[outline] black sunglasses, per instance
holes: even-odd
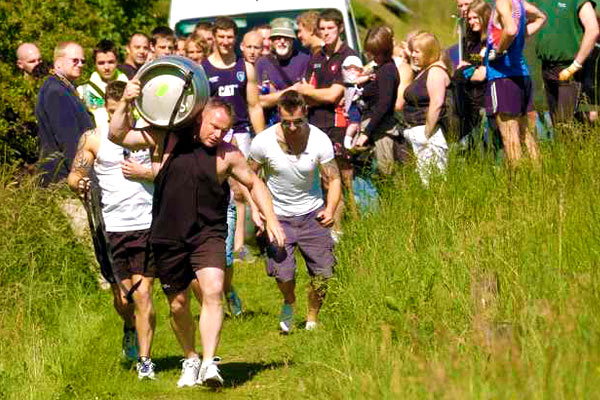
[[[308,120],[304,117],[300,118],[291,120],[282,120],[281,122],[281,126],[286,129],[288,129],[291,127],[292,123],[296,126],[302,126],[306,124]]]

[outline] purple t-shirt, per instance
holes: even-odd
[[[233,132],[244,132],[248,131],[250,126],[249,119],[246,90],[247,86],[247,78],[244,58],[238,58],[234,66],[230,68],[224,69],[218,68],[212,65],[207,59],[202,62],[202,65],[209,81],[210,91],[211,97],[217,97],[229,103],[233,107],[236,118],[233,127]]]
[[[299,81],[303,78],[310,59],[308,54],[294,50],[290,58],[286,60],[281,60],[273,55],[265,56],[258,59],[256,63],[257,78],[261,86],[266,79],[279,91],[288,87]]]

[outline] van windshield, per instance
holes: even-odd
[[[261,25],[268,24],[273,20],[280,17],[284,17],[289,18],[294,21],[294,25],[297,30],[296,19],[297,16],[309,10],[304,9],[298,10],[291,10],[255,13],[239,15],[233,15],[229,16],[234,20],[238,28],[238,44],[244,34],[253,28]],[[182,20],[176,23],[175,28],[175,32],[178,37],[187,36],[192,33],[197,23],[202,22],[213,22],[216,17],[207,17],[205,18],[195,18]],[[345,32],[342,33],[342,39],[350,44],[356,44],[358,39],[351,28],[350,33],[352,39],[349,43],[345,36]],[[314,10],[319,12],[323,9],[316,9]]]

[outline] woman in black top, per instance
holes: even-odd
[[[366,37],[364,49],[376,64],[373,71],[375,77],[364,85],[362,99],[366,102],[361,124],[362,130],[357,142],[357,146],[364,146],[369,140],[375,144],[375,155],[379,171],[384,174],[391,174],[393,170],[394,158],[394,141],[399,135],[396,119],[394,115],[398,86],[400,82],[396,66],[392,58],[393,48],[393,33],[390,27],[384,26],[378,26],[370,29]]]
[[[465,59],[461,61],[453,77],[455,84],[455,102],[459,119],[460,139],[467,143],[469,147],[472,147],[476,130],[480,127],[482,118],[481,110],[485,108],[485,88],[486,72],[482,62],[487,36],[487,28],[491,12],[491,7],[485,0],[474,0],[469,6],[467,12],[467,19],[468,25],[465,43]]]
[[[441,61],[441,47],[438,40],[433,34],[425,32],[419,34],[411,41],[413,65],[419,72],[413,81],[406,89],[404,93],[404,99],[403,116],[408,128],[404,130],[404,135],[410,142],[417,159],[417,169],[423,182],[427,185],[432,168],[436,168],[442,172],[446,169],[448,148],[443,131],[446,127],[447,110],[445,104],[446,90],[450,83],[447,65]]]

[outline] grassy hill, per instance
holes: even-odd
[[[274,282],[265,276],[263,261],[237,266],[236,284],[247,308],[243,318],[226,321],[219,353],[227,386],[220,395],[201,388],[179,390],[174,387],[179,373],[181,353],[169,326],[165,297],[155,285],[158,324],[153,352],[159,380],[139,383],[131,366],[120,361],[121,323],[112,309],[110,293],[98,290],[94,274],[90,269],[92,256],[85,244],[77,242],[56,204],[65,195],[57,190],[41,191],[27,185],[17,187],[5,174],[0,182],[0,196],[3,206],[0,217],[0,399],[185,399],[199,396],[267,399],[324,398],[596,398],[600,373],[599,246],[600,214],[598,209],[600,140],[597,132],[577,128],[544,145],[542,167],[524,164],[515,172],[495,163],[493,158],[463,157],[452,154],[447,178],[434,181],[429,189],[424,189],[410,164],[383,185],[380,210],[357,221],[347,221],[342,242],[337,249],[338,265],[318,331],[281,336],[276,328],[280,301]],[[306,271],[300,268],[297,325],[305,318]]]
[[[280,336],[277,326],[280,298],[274,282],[265,276],[263,260],[237,265],[235,284],[245,303],[245,314],[240,319],[226,319],[219,354],[223,358],[222,371],[227,383],[220,394],[202,388],[176,389],[181,353],[170,327],[165,297],[156,283],[157,330],[152,354],[157,366],[157,382],[138,382],[131,365],[120,361],[121,322],[112,308],[110,293],[100,290],[89,244],[77,240],[58,205],[71,195],[63,188],[40,190],[27,180],[15,181],[12,168],[0,166],[0,399],[189,399],[193,398],[330,399],[597,398],[600,379],[599,241],[600,137],[598,130],[574,125],[559,133],[555,141],[542,144],[542,166],[526,164],[512,171],[489,156],[451,154],[447,177],[434,180],[428,190],[422,186],[412,164],[399,169],[392,179],[382,183],[379,210],[356,221],[345,221],[343,238],[336,250],[338,266],[322,313],[321,328],[311,333],[299,329],[290,336]],[[415,28],[432,30],[447,44],[453,42],[450,16],[455,1],[405,1],[418,14],[413,21],[398,19],[369,0],[355,0],[357,17],[370,27],[377,17],[393,25],[398,37]],[[305,317],[307,273],[299,267],[297,324],[300,328]],[[200,311],[194,303],[194,316]]]
[[[443,45],[448,46],[456,42],[457,38],[455,37],[453,28],[454,22],[452,15],[456,13],[456,0],[450,0],[431,1],[415,0],[405,0],[401,1],[414,12],[412,15],[404,15],[398,16],[389,9],[376,0],[352,0],[352,5],[355,12],[355,16],[363,34],[372,26],[377,23],[385,23],[392,27],[395,33],[396,38],[400,40],[405,37],[408,32],[415,30],[424,30],[432,32],[439,38]]]

